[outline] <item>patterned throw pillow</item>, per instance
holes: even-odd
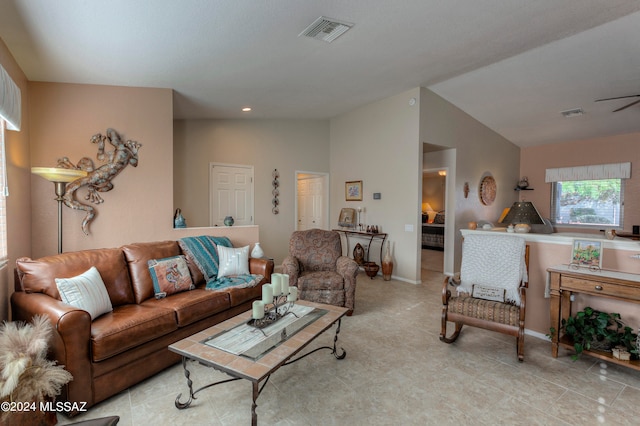
[[[218,245],[217,247],[219,262],[218,278],[226,276],[249,275],[248,263],[249,247],[248,245],[241,248],[231,248]]]
[[[80,275],[70,278],[55,278],[55,282],[59,293],[63,302],[86,311],[90,314],[92,321],[104,313],[112,312],[113,308],[107,290],[98,270],[93,266],[89,270]]]
[[[153,259],[148,261],[149,269],[153,283],[155,296],[158,300],[172,294],[193,289],[194,287],[185,257],[181,255],[162,259]]]

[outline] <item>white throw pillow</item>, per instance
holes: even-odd
[[[112,312],[113,308],[107,290],[98,270],[92,266],[89,270],[80,275],[70,278],[56,278],[55,281],[60,295],[63,302],[86,311],[90,314],[92,321],[104,313]]]
[[[219,262],[218,278],[226,276],[243,275],[248,275],[249,273],[248,265],[249,247],[248,245],[241,248],[231,248],[218,245],[217,247]]]

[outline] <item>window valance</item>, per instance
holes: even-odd
[[[0,118],[3,118],[7,123],[7,130],[20,130],[21,122],[21,91],[3,67],[0,65]]]
[[[546,169],[545,182],[555,182],[566,181],[587,180],[610,179],[625,179],[631,177],[631,162],[617,163],[594,165],[559,168]]]

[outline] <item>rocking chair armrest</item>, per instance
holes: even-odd
[[[451,277],[447,277],[443,280],[442,297],[442,301],[443,305],[448,305],[448,301],[451,296],[451,292],[448,287],[449,285],[449,281]]]

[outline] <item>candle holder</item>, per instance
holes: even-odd
[[[253,318],[246,323],[249,325],[261,329],[266,327],[274,323],[281,318],[289,314],[299,317],[291,310],[296,302],[288,300],[288,295],[284,294],[281,294],[273,297],[273,303],[264,305],[264,317],[259,319]]]

